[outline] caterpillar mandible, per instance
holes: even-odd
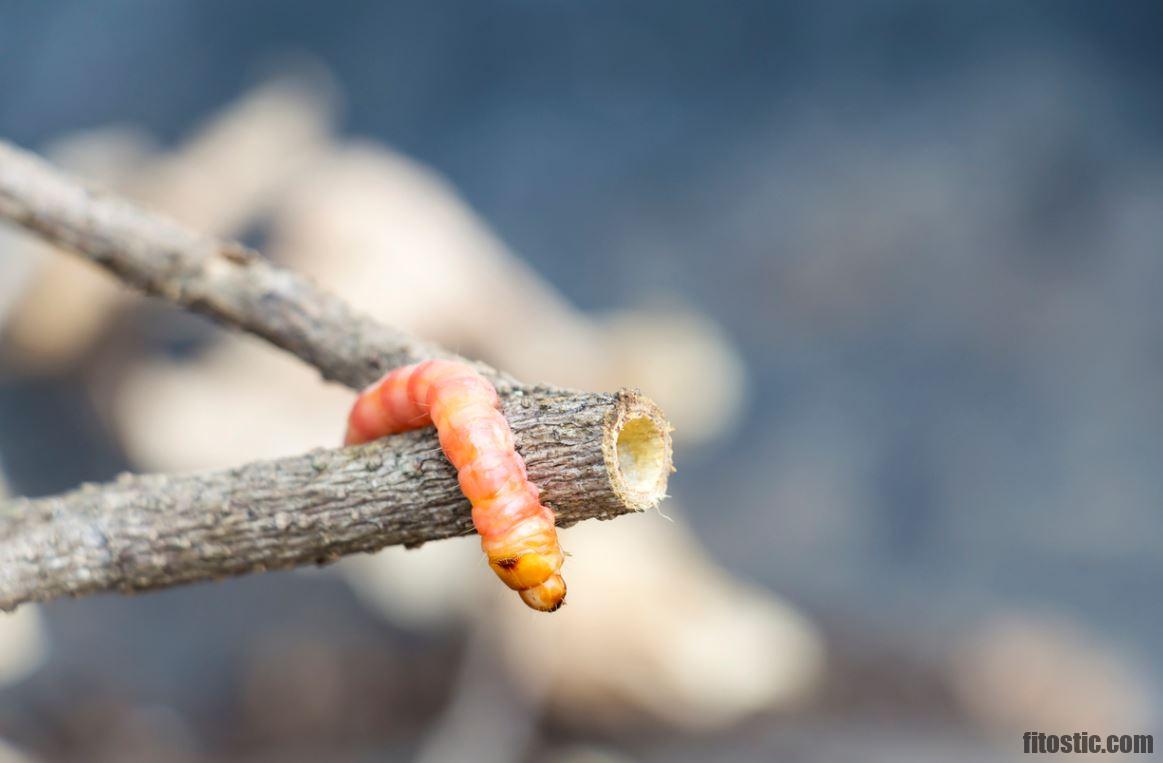
[[[472,505],[472,518],[491,568],[506,585],[518,591],[523,601],[533,609],[552,613],[563,604],[567,586],[559,572],[565,558],[558,543],[553,512],[538,501],[539,489],[528,480],[524,461],[515,449],[511,429],[500,409],[498,394],[491,383],[468,365],[455,361],[432,360],[394,369],[358,395],[349,415],[345,444],[358,444],[396,433],[435,424],[443,452],[457,470],[461,490]]]

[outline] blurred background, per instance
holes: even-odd
[[[1163,675],[1163,341],[1158,304],[1163,288],[1163,6],[1144,2],[588,3],[444,0],[422,3],[12,1],[0,2],[0,135],[202,230],[241,238],[275,260],[310,274],[369,313],[530,379],[599,390],[637,384],[673,417],[678,470],[660,512],[566,529],[571,606],[549,618],[525,611],[488,576],[472,538],[145,596],[56,602],[0,618],[0,761],[534,761],[541,762],[1018,760],[1023,732],[1153,733],[1160,728]],[[37,497],[134,471],[208,469],[338,443],[351,394],[262,344],[131,294],[103,275],[6,228],[0,237],[0,491]],[[646,580],[614,579],[601,560],[622,553],[648,559]]]

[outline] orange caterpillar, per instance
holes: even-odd
[[[559,572],[564,560],[555,529],[553,512],[539,503],[538,490],[527,478],[525,463],[515,449],[511,429],[500,410],[497,392],[490,382],[466,364],[438,359],[394,369],[359,395],[349,415],[345,444],[358,444],[403,431],[435,425],[443,453],[458,470],[460,487],[472,505],[472,518],[491,567],[506,585],[518,591],[524,603],[537,610],[551,612],[562,606],[567,588]]]

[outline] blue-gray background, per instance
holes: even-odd
[[[327,65],[346,97],[342,131],[385,141],[443,172],[514,249],[583,309],[617,308],[648,292],[678,293],[723,324],[744,353],[752,391],[744,423],[723,441],[683,453],[672,485],[712,553],[735,571],[783,593],[813,613],[890,634],[912,628],[939,640],[990,607],[1065,611],[1163,670],[1163,558],[1163,341],[1158,300],[1163,281],[1163,6],[1152,3],[1023,2],[705,3],[430,2],[418,4],[289,2],[60,2],[0,2],[0,136],[34,149],[69,131],[112,123],[140,124],[170,143],[248,86],[270,61],[305,51]],[[0,448],[17,492],[44,494],[130,466],[83,423],[57,443],[41,423],[72,409],[67,378],[0,383]],[[179,636],[168,652],[150,639],[149,613],[254,606],[272,582],[259,579],[217,598],[203,591],[169,594],[185,604],[120,610],[135,619],[145,693],[207,683],[193,705],[215,718],[213,668],[195,676],[175,672],[173,663],[213,664],[202,649],[223,650],[234,625],[205,625],[218,639]],[[87,649],[131,649],[112,635],[57,635],[82,660]],[[827,491],[828,516],[812,514],[813,491]],[[91,603],[50,612],[59,626]],[[51,465],[42,455],[56,444],[63,449]]]

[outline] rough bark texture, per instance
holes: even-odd
[[[365,446],[328,450],[196,476],[126,476],[109,485],[88,486],[60,496],[0,503],[0,608],[11,608],[22,602],[103,591],[134,591],[329,560],[394,544],[413,544],[472,532],[469,508],[431,430],[400,435]],[[34,156],[0,143],[0,215],[97,263],[138,288],[267,339],[318,368],[325,377],[359,389],[393,367],[426,358],[457,356],[359,315],[308,280],[273,265],[242,246],[203,237],[115,197],[83,188]],[[497,370],[475,363],[495,383],[531,477],[563,526],[588,517],[607,518],[655,505],[663,497],[670,468],[669,426],[655,405],[632,391],[609,395],[523,385]]]

